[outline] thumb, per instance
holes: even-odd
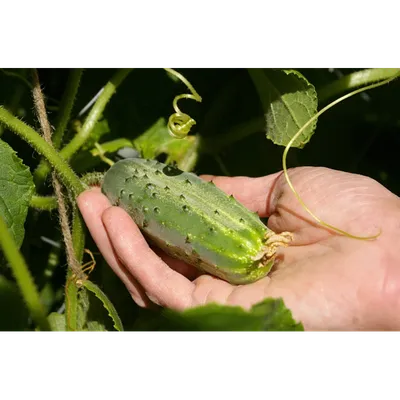
[[[275,199],[280,197],[282,189],[281,179],[279,178],[283,175],[283,171],[278,173],[256,178],[240,176],[234,177],[230,177],[210,175],[201,175],[200,177],[207,181],[212,181],[220,189],[229,195],[233,195],[237,200],[250,210],[258,213],[261,218],[268,217],[275,212],[275,209],[270,206],[276,203]]]

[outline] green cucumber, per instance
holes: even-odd
[[[118,161],[105,173],[102,184],[102,191],[108,198],[112,204],[122,207],[132,218],[147,239],[174,257],[183,260],[204,272],[215,276],[234,284],[244,284],[253,282],[267,275],[274,263],[277,247],[289,245],[292,235],[287,232],[278,235],[266,227],[257,214],[250,211],[235,199],[216,187],[212,182],[206,182],[193,173],[184,172],[172,166],[153,160],[136,158]]]

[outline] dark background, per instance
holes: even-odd
[[[400,141],[399,93],[400,81],[395,81],[387,85],[355,96],[337,105],[319,118],[316,131],[310,142],[303,150],[290,149],[288,162],[289,166],[304,165],[323,166],[371,176],[396,193],[400,194],[398,153]],[[236,125],[263,114],[261,106],[252,82],[246,70],[236,69],[177,69],[192,83],[203,99],[202,103],[182,100],[180,107],[198,122],[192,132],[208,137],[227,133]],[[162,69],[141,69],[133,71],[123,83],[107,106],[105,113],[111,132],[106,139],[120,137],[135,138],[161,116],[168,118],[172,111],[172,100],[175,95],[188,92],[184,85],[173,82]],[[242,175],[257,176],[280,170],[283,147],[276,146],[266,139],[264,132],[258,132],[223,149],[219,154],[231,175]],[[37,122],[34,118],[29,89],[17,79],[5,75],[0,72],[0,104],[10,105],[17,91],[21,94],[16,111],[25,121],[38,127]],[[74,111],[76,115],[108,80],[115,71],[104,69],[89,69],[84,72]],[[62,69],[40,69],[39,73],[44,92],[48,98],[48,105],[53,105],[61,98],[69,71]],[[357,69],[298,69],[317,88]],[[31,150],[12,134],[7,132],[2,137],[19,151],[20,156],[33,168],[38,159]],[[214,157],[203,155],[196,167],[196,172],[222,173]],[[49,115],[54,120],[56,110]]]

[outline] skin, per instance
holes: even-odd
[[[237,286],[207,275],[201,275],[192,267],[180,261],[172,259],[156,249],[151,249],[128,214],[118,207],[113,207],[97,187],[79,195],[78,205],[94,240],[107,262],[123,282],[139,306],[150,307],[155,304],[179,310],[212,302],[248,308],[267,297],[281,297],[292,312],[295,319],[302,322],[306,330],[400,330],[400,258],[399,254],[400,220],[400,199],[377,182],[367,177],[323,168],[303,167],[289,170],[291,181],[307,206],[320,218],[330,224],[357,236],[372,236],[382,231],[376,240],[357,240],[339,235],[318,225],[300,205],[281,173],[258,178],[201,176],[206,180],[213,180],[216,185],[262,217],[269,217],[267,226],[275,232],[292,231],[295,238],[289,247],[279,249],[276,265],[268,276],[252,284]]]

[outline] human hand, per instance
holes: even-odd
[[[262,217],[268,217],[268,227],[278,233],[285,231],[293,232],[295,238],[289,247],[279,249],[277,263],[268,276],[252,284],[235,286],[209,275],[202,275],[193,267],[174,259],[157,249],[151,249],[130,216],[119,207],[113,207],[97,187],[78,196],[78,205],[94,240],[107,262],[124,283],[138,306],[149,307],[152,303],[178,310],[213,302],[247,308],[267,297],[282,297],[295,319],[302,322],[306,330],[400,330],[400,258],[397,245],[400,234],[400,199],[375,181],[366,177],[323,168],[303,167],[289,170],[290,179],[307,206],[321,219],[354,235],[371,236],[381,230],[381,235],[373,241],[362,241],[338,235],[318,225],[303,209],[288,186],[282,172],[259,178],[202,176],[206,180],[213,180],[216,185]]]

